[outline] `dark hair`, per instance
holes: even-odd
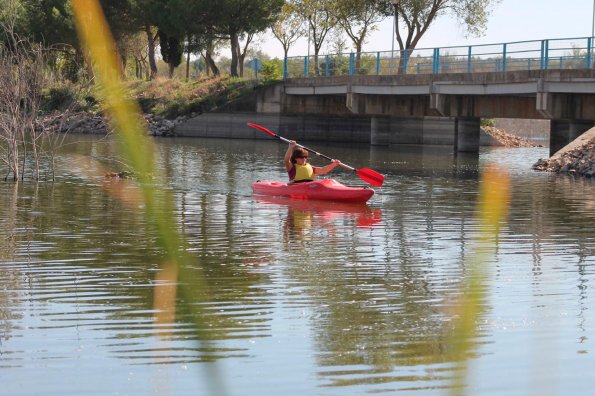
[[[296,163],[296,158],[304,157],[308,157],[308,151],[301,147],[296,147],[298,148],[295,148],[291,156],[291,163],[294,164]]]

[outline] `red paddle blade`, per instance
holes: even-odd
[[[363,180],[372,185],[377,187],[381,187],[384,182],[384,176],[377,172],[371,169],[366,168],[356,169],[356,174]]]
[[[277,135],[268,129],[260,125],[248,122],[247,125],[253,128],[258,129],[274,137],[277,137]]]

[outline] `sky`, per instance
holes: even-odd
[[[465,33],[455,18],[448,15],[443,16],[435,21],[423,37],[417,47],[424,48],[501,43],[507,42],[562,38],[589,37],[592,33],[594,8],[595,0],[503,0],[492,9],[485,35],[481,37],[473,37],[465,38]],[[393,27],[393,19],[389,18],[377,25],[378,29],[372,33],[362,51],[391,51],[391,35]],[[272,57],[283,58],[283,51],[279,42],[269,32],[259,39],[258,48]],[[297,41],[290,49],[289,56],[299,56],[307,54],[307,35]],[[327,46],[323,44],[322,54],[327,52]]]

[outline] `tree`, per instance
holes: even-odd
[[[204,57],[207,68],[207,76],[212,72],[214,76],[220,76],[220,71],[215,62],[213,56],[215,54],[216,42],[215,38],[211,36],[208,40],[206,47],[201,55]]]
[[[155,58],[156,50],[156,46],[158,42],[158,30],[156,26],[158,11],[155,5],[155,3],[150,0],[130,0],[131,2],[132,13],[134,16],[136,23],[145,34],[147,42],[147,55],[149,66],[149,81],[155,78],[158,72],[157,63]]]
[[[385,15],[392,16],[397,12],[397,39],[401,55],[399,62],[399,73],[404,73],[404,59],[410,57],[412,51],[417,45],[422,36],[426,33],[430,25],[439,17],[446,14],[452,14],[465,26],[467,35],[478,36],[484,33],[491,8],[502,0],[401,0],[395,10],[393,4],[386,0],[381,0],[379,6]],[[398,20],[403,20],[406,28],[406,34],[404,38],[398,28]]]
[[[157,65],[155,61],[155,49],[158,39],[165,39],[165,43],[160,40],[161,52],[169,68],[169,75],[173,76],[174,69],[181,64],[182,56],[184,51],[194,51],[199,40],[197,32],[204,31],[203,25],[205,21],[206,14],[203,9],[206,0],[195,0],[191,2],[186,2],[182,0],[127,0],[132,2],[132,7],[137,26],[146,32],[148,46],[148,55],[151,72],[151,80],[157,73]]]
[[[296,0],[294,4],[297,11],[308,24],[309,30],[312,34],[312,39],[314,46],[314,57],[315,71],[316,75],[320,75],[318,56],[327,35],[335,26],[337,22],[335,9],[333,1],[323,0]]]
[[[246,48],[242,51],[240,45],[240,40],[243,36],[247,40],[255,34],[263,31],[272,26],[285,0],[221,0],[216,2],[211,2],[211,11],[209,14],[213,16],[211,23],[215,32],[219,38],[225,38],[229,39],[231,48],[231,57],[230,74],[235,77],[239,76],[238,69],[239,64],[242,53],[246,53]]]
[[[143,32],[138,31],[137,33],[125,36],[119,41],[118,46],[121,55],[124,60],[124,65],[127,66],[127,60],[131,57],[134,61],[134,76],[138,79],[142,79],[145,72],[148,78],[149,75],[147,56],[148,50]]]
[[[60,52],[62,57],[66,59],[66,65],[67,77],[74,81],[78,79],[78,72],[84,63],[83,53],[74,26],[70,0],[18,0],[22,11],[21,34],[26,34],[31,40],[43,44],[56,52]],[[129,0],[101,0],[101,4],[115,39],[119,44],[127,37],[139,30],[133,22],[133,9]],[[91,74],[91,66],[87,64],[87,69]]]
[[[284,58],[287,58],[290,47],[302,36],[303,36],[305,32],[303,20],[298,13],[294,5],[290,3],[287,3],[283,5],[280,15],[273,25],[271,29],[274,36],[282,45],[284,53]]]
[[[55,62],[57,74],[61,74],[65,78],[74,82],[78,81],[80,75],[79,71],[84,69],[84,57],[75,30],[68,0],[20,0],[22,11],[22,19],[20,29],[20,33],[29,37],[32,41],[43,44],[47,47],[53,49],[54,59],[61,58],[62,62]],[[89,64],[86,69],[90,70]],[[61,67],[56,66],[61,63]]]
[[[337,21],[352,41],[356,52],[356,57],[355,68],[359,71],[361,67],[361,54],[363,45],[369,33],[374,29],[374,25],[382,20],[383,16],[378,6],[377,0],[341,0],[336,3],[336,13]]]
[[[165,31],[159,29],[159,34],[158,32],[163,61],[169,65],[169,78],[173,78],[174,69],[180,65],[182,61],[183,50],[180,41],[177,37],[168,35]]]

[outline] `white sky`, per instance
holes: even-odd
[[[495,6],[490,17],[485,36],[465,38],[463,30],[455,19],[447,15],[435,21],[418,45],[417,48],[429,48],[462,45],[472,45],[558,38],[564,38],[587,37],[591,35],[593,24],[593,12],[595,0],[502,0],[499,4]],[[371,51],[387,51],[391,49],[391,34],[394,21],[390,18],[378,25],[378,30],[372,34],[363,48],[364,52]],[[271,56],[282,58],[283,54],[281,44],[268,32],[258,44],[259,48]],[[307,36],[297,41],[290,50],[289,56],[307,55]],[[221,55],[227,56],[227,50],[222,50]],[[326,47],[324,43],[322,53],[326,53]]]

